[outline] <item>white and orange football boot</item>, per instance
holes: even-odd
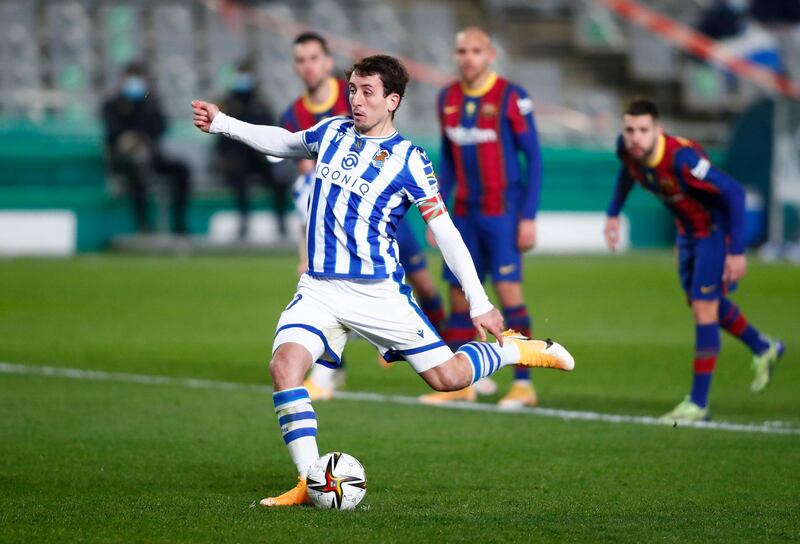
[[[318,385],[313,379],[309,378],[304,381],[303,386],[307,389],[309,396],[312,401],[321,401],[333,399],[334,389],[333,385],[326,387]]]
[[[472,385],[457,391],[438,392],[426,394],[419,397],[420,403],[431,405],[436,405],[451,402],[474,402],[477,398],[477,393]]]
[[[575,363],[573,356],[561,345],[549,339],[545,341],[528,338],[514,330],[508,329],[502,333],[504,340],[514,342],[520,353],[520,361],[517,363],[527,367],[538,368],[553,368],[565,371],[570,371],[574,369]]]
[[[308,494],[306,479],[298,477],[298,484],[293,488],[279,496],[275,497],[269,497],[261,500],[259,504],[265,507],[296,506],[311,504],[311,500]]]
[[[537,394],[532,384],[529,380],[515,380],[512,384],[508,392],[503,398],[498,401],[498,407],[502,409],[513,409],[525,407],[534,407],[538,406],[539,402]]]

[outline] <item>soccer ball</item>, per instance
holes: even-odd
[[[315,506],[322,508],[346,510],[354,509],[358,505],[365,495],[367,486],[365,470],[358,460],[348,454],[339,452],[331,452],[322,456],[311,465],[307,477],[307,486],[308,494]]]

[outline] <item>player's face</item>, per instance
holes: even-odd
[[[655,149],[658,139],[661,134],[661,127],[652,116],[647,115],[624,115],[623,120],[623,138],[625,147],[628,152],[635,160],[644,161],[651,157]]]
[[[301,79],[308,90],[316,89],[320,85],[330,76],[333,65],[333,60],[323,49],[321,44],[317,41],[310,41],[304,43],[296,44],[293,49],[294,67],[295,72]]]
[[[476,32],[463,32],[457,35],[454,57],[462,79],[469,84],[476,81],[489,72],[489,68],[495,56],[494,50],[488,37],[484,34]]]
[[[349,98],[356,129],[364,135],[369,135],[374,130],[380,131],[391,118],[391,113],[399,106],[400,96],[394,92],[385,97],[383,84],[378,74],[360,75],[352,73],[349,82]]]

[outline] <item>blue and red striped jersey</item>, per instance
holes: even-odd
[[[438,115],[441,129],[442,155],[439,176],[441,192],[448,199],[455,187],[455,199],[453,211],[457,216],[472,213],[495,216],[513,212],[524,218],[535,218],[538,208],[542,171],[541,156],[531,100],[521,87],[493,73],[483,88],[471,91],[458,82],[443,88],[438,99]],[[520,153],[525,157],[525,166],[520,164]]]
[[[326,102],[318,105],[311,102],[307,93],[296,99],[280,118],[280,125],[287,130],[294,132],[309,129],[320,121],[330,117],[342,115],[351,116],[347,83],[342,80],[331,78],[327,81],[331,88],[330,96]]]
[[[730,253],[737,254],[744,252],[744,190],[738,182],[712,165],[700,144],[687,139],[664,134],[658,138],[653,158],[645,165],[631,157],[625,148],[622,136],[617,140],[617,155],[622,163],[612,200],[607,210],[608,216],[616,216],[620,213],[628,194],[635,182],[656,195],[667,208],[674,214],[678,231],[682,234],[693,237],[707,237],[713,228],[721,228],[730,238]]]

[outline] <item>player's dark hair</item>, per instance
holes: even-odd
[[[138,61],[132,61],[128,63],[123,67],[122,74],[124,76],[133,76],[148,77],[148,71],[146,66],[143,62],[136,60]]]
[[[409,74],[404,66],[397,58],[387,55],[375,55],[363,58],[354,64],[351,69],[346,71],[346,77],[348,81],[353,73],[361,76],[378,75],[382,82],[384,89],[384,97],[394,93],[398,94],[402,101],[409,78]]]
[[[628,103],[624,111],[624,114],[633,116],[650,115],[655,120],[659,120],[659,113],[657,105],[651,100],[643,98],[636,98]]]
[[[330,54],[327,42],[325,38],[319,34],[311,31],[307,31],[300,34],[293,40],[293,45],[303,44],[311,42],[318,42],[326,55]]]

